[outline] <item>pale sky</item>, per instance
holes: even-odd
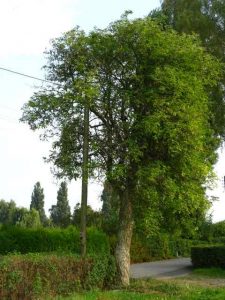
[[[0,56],[0,67],[11,69],[37,77],[45,78],[41,68],[45,62],[43,53],[49,46],[49,40],[56,37],[78,25],[87,32],[95,27],[104,28],[111,22],[118,19],[127,10],[133,10],[133,17],[144,17],[154,8],[159,7],[160,0],[116,0],[112,1],[100,0],[0,0],[0,35],[1,39]],[[45,192],[45,208],[47,213],[51,205],[56,203],[56,198],[58,186],[50,171],[50,166],[42,161],[42,157],[47,155],[49,149],[49,144],[40,141],[37,133],[32,132],[27,125],[19,123],[18,119],[21,117],[21,108],[29,99],[39,82],[0,70],[0,137],[1,141],[0,154],[1,177],[0,184],[0,198],[8,201],[12,199],[20,206],[29,207],[34,184],[39,180]],[[102,189],[100,184],[92,183],[89,187],[89,204],[97,210],[102,206],[99,199]],[[220,196],[220,201],[214,205],[214,221],[225,219],[224,193],[221,187],[212,192]],[[72,210],[77,202],[80,202],[80,182],[73,182],[69,187],[69,200]],[[223,176],[222,167],[225,161],[221,161],[217,167],[219,177]]]

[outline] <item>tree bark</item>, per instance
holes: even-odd
[[[132,206],[131,200],[126,189],[120,196],[120,206],[119,223],[119,227],[117,244],[115,254],[117,266],[119,274],[119,279],[120,283],[124,286],[129,286],[130,268],[130,249],[133,229]]]

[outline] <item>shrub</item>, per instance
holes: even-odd
[[[110,246],[108,238],[105,233],[102,232],[93,227],[91,227],[87,229],[87,251],[90,255],[94,254],[93,255],[101,253],[106,254],[106,255],[110,253]]]
[[[65,251],[74,253],[79,254],[80,250],[80,233],[76,228],[71,226],[66,229],[54,228],[39,228],[35,229],[29,228],[24,228],[13,226],[15,227],[3,227],[0,231],[0,254],[4,254],[15,252],[24,253],[22,254],[29,253],[42,252]],[[87,229],[87,252],[90,254],[99,253],[109,254],[109,244],[107,236],[103,233],[93,228]]]
[[[197,245],[205,243],[201,241],[176,238],[172,237],[167,234],[159,234],[155,236],[147,238],[142,238],[135,233],[132,240],[131,249],[131,262],[138,262],[151,261],[170,258],[179,256],[186,257],[190,256],[191,252],[191,248],[193,245]]]
[[[50,254],[47,255],[34,253],[36,254],[17,255],[9,255],[2,258],[0,265],[0,299],[41,299],[45,296],[67,295],[84,289],[103,288],[105,283],[109,284],[108,277],[109,273],[116,275],[115,268],[113,268],[112,258],[108,256],[89,257],[85,260],[71,254],[62,255]],[[111,283],[113,282],[114,278],[111,278]]]
[[[225,268],[225,246],[223,245],[205,245],[201,246],[196,246],[191,248],[191,255],[192,263],[194,267],[216,267]]]
[[[85,289],[92,289],[93,287],[97,287],[101,289],[104,287],[111,287],[116,284],[117,276],[117,271],[115,259],[112,255],[100,255],[102,256],[93,255],[91,258],[92,263],[92,267],[89,273],[89,275],[85,283]]]
[[[216,238],[217,237],[225,237],[225,221],[222,221],[212,224],[212,237]]]
[[[220,236],[222,237],[216,237],[211,239],[212,244],[225,244],[225,236]]]

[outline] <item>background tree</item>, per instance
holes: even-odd
[[[37,182],[34,186],[33,193],[32,191],[31,199],[30,210],[34,209],[39,212],[41,222],[44,226],[46,224],[47,218],[45,214],[44,205],[44,192],[43,188],[41,188],[40,182]]]
[[[96,211],[94,211],[90,205],[87,205],[87,209],[86,218],[87,227],[91,227],[93,226],[97,228],[101,228],[102,218],[102,216],[100,212]],[[72,223],[79,228],[80,227],[81,219],[81,207],[79,203],[78,202],[74,208],[74,210],[72,218]]]
[[[16,207],[13,214],[13,221],[12,225],[17,225],[20,221],[21,223],[21,221],[27,213],[28,211],[28,209],[23,207]]]
[[[102,228],[108,235],[112,235],[117,233],[118,229],[119,217],[119,201],[118,196],[113,190],[109,182],[105,181],[103,190],[101,195],[102,207],[102,212],[101,210],[102,216]]]
[[[5,225],[17,225],[24,217],[28,212],[28,209],[23,207],[17,207],[15,202],[12,200],[9,202],[8,202],[4,200],[0,200],[0,224]]]
[[[62,227],[67,227],[71,222],[71,214],[70,207],[68,201],[68,191],[66,182],[62,182],[58,191],[57,196],[57,204],[52,206],[52,207],[50,210],[50,218],[51,218],[54,225]]]
[[[21,227],[28,228],[37,228],[42,226],[39,213],[36,209],[32,208],[31,210],[24,213],[20,221],[18,221],[16,225]]]
[[[204,46],[209,52],[217,57],[224,63],[225,61],[225,1],[221,0],[164,0],[162,3],[162,12],[166,18],[166,23],[172,26],[177,31],[180,33],[184,33],[189,34],[194,33],[198,34]],[[210,102],[211,110],[211,123],[215,134],[225,137],[225,100],[224,102],[225,95],[224,91],[225,77],[223,76],[211,92]]]
[[[5,200],[1,199],[0,202],[0,223],[6,225],[12,225],[14,221],[14,214],[16,207],[16,206],[15,202],[11,200],[10,202],[6,202]]]
[[[209,118],[210,114],[208,95],[220,76],[220,64],[202,49],[196,37],[183,35],[179,35],[171,29],[164,30],[149,18],[130,21],[125,17],[114,23],[104,30],[95,30],[86,36],[81,30],[75,29],[65,34],[60,38],[53,41],[52,48],[48,53],[48,63],[46,67],[49,79],[64,86],[56,90],[48,86],[35,94],[24,107],[23,121],[28,123],[32,129],[46,128],[46,137],[54,137],[53,151],[49,158],[62,174],[73,178],[73,174],[81,175],[80,164],[81,154],[79,140],[73,139],[73,148],[67,151],[62,141],[66,128],[69,138],[79,135],[79,128],[71,124],[80,124],[80,113],[83,109],[84,101],[88,101],[90,111],[89,144],[89,162],[90,176],[96,174],[98,170],[103,173],[118,197],[119,211],[118,241],[115,254],[121,282],[124,286],[129,283],[130,247],[134,221],[138,222],[146,213],[158,210],[162,221],[165,214],[160,212],[169,209],[172,216],[177,219],[177,224],[185,218],[192,217],[198,209],[205,209],[207,205],[204,186],[216,157],[214,152],[220,142],[213,134]]]

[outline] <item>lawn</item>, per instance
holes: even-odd
[[[93,291],[62,298],[63,297],[55,298],[58,300],[148,300],[146,299],[155,300],[220,300],[225,300],[225,270],[218,269],[212,268],[214,269],[198,269],[188,276],[175,279],[168,279],[158,280],[154,279],[138,280],[132,280],[129,287],[130,288],[110,291]]]

